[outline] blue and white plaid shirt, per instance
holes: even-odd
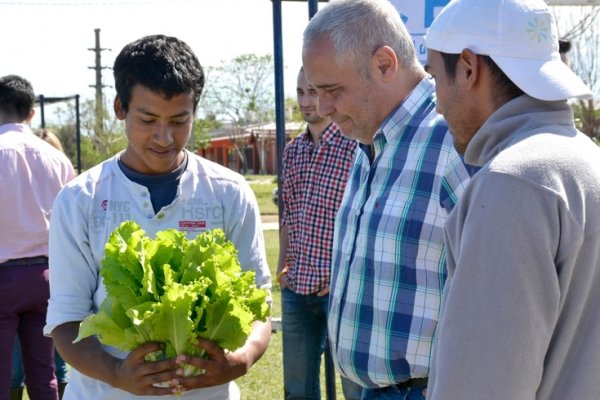
[[[435,111],[433,82],[424,78],[409,96],[384,122],[374,138],[375,157],[372,164],[362,145],[358,151],[336,219],[335,226],[328,328],[336,367],[344,375],[366,387],[384,387],[413,378],[428,377],[433,337],[438,319],[442,290],[446,275],[443,230],[446,219],[469,180],[468,170],[454,149],[446,123]]]

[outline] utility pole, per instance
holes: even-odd
[[[97,137],[102,136],[104,132],[103,119],[104,121],[104,111],[103,88],[109,85],[102,85],[102,70],[110,68],[101,66],[101,52],[105,50],[111,50],[100,47],[100,29],[94,29],[95,33],[95,48],[88,48],[88,50],[95,52],[95,66],[87,68],[95,70],[95,85],[88,85],[96,89],[96,96],[95,112],[96,116],[95,121],[95,133]]]

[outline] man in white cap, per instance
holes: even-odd
[[[428,70],[436,80],[437,108],[448,122],[456,147],[463,154],[466,162],[480,167],[448,219],[445,229],[448,271],[427,394],[431,400],[494,399],[597,399],[600,394],[600,284],[600,149],[574,127],[572,112],[565,99],[591,97],[591,91],[560,59],[555,24],[543,0],[454,0],[445,7],[431,26],[426,37]]]

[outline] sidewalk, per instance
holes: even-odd
[[[279,219],[278,215],[261,215],[262,224],[263,230],[279,230]],[[281,317],[272,317],[271,322],[272,332],[276,332],[281,330]]]
[[[263,230],[278,230],[279,228],[279,220],[278,215],[261,215],[262,224]]]

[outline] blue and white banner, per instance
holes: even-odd
[[[424,37],[427,30],[435,18],[441,10],[450,0],[390,0],[400,13],[401,17],[413,39],[414,44],[417,51],[417,56],[424,65],[426,58],[426,49],[424,43]]]

